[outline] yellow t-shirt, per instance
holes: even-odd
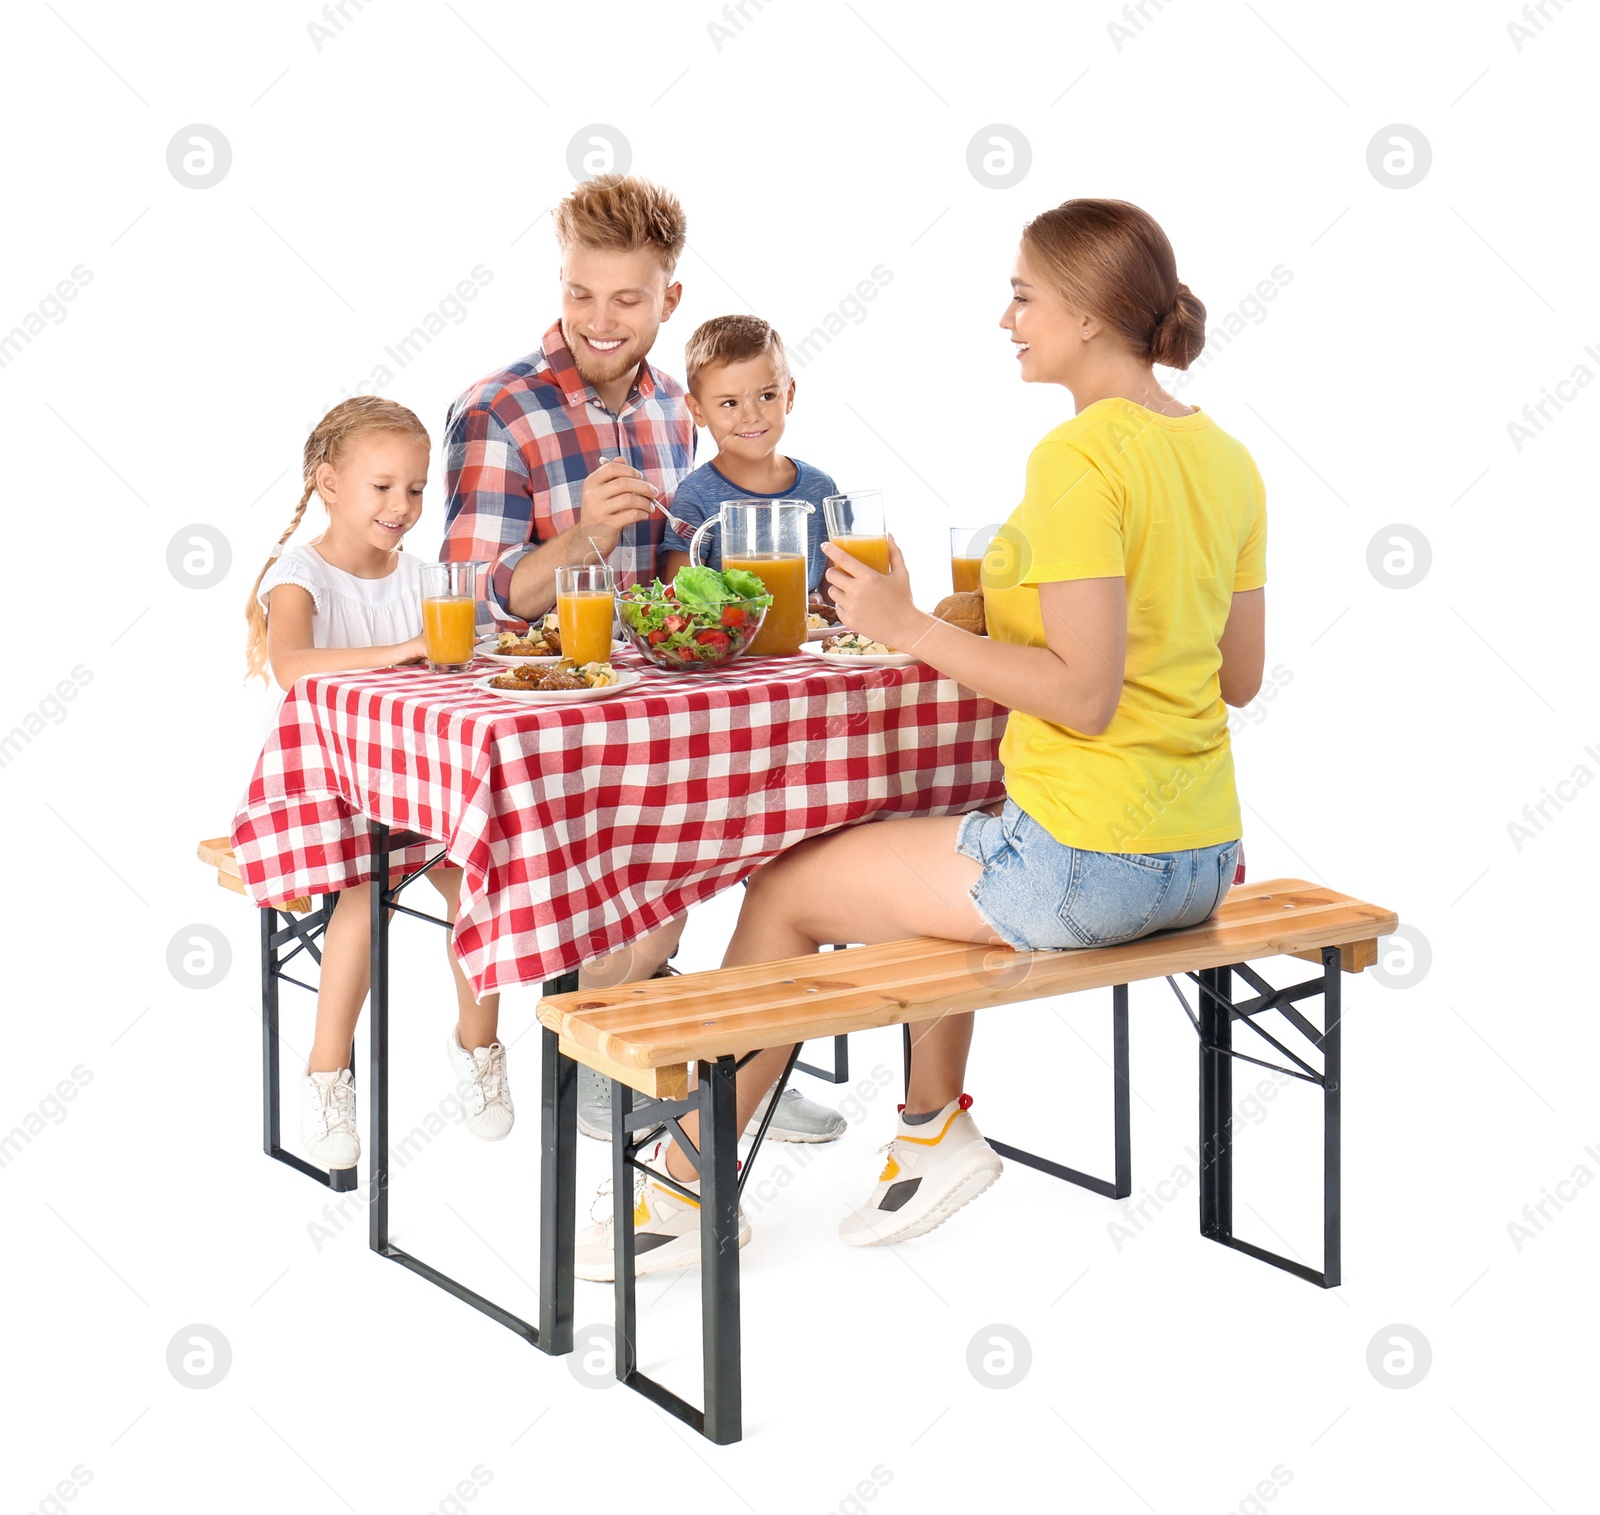
[[[1038,584],[1107,576],[1126,579],[1128,629],[1123,691],[1112,721],[1100,735],[1086,735],[1021,712],[1012,713],[1000,751],[1009,796],[1063,844],[1096,851],[1158,853],[1210,846],[1240,838],[1241,823],[1226,715],[1219,685],[1219,646],[1234,594],[1265,585],[1265,488],[1249,452],[1203,413],[1169,418],[1123,399],[1095,403],[1042,439],[1028,461],[1025,497],[985,559],[982,578],[989,635],[1011,643],[1045,646]]]

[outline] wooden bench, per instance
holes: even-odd
[[[1326,1288],[1339,1284],[1340,1023],[1342,978],[1375,962],[1377,939],[1398,928],[1395,913],[1300,880],[1236,886],[1216,916],[1200,926],[1103,949],[1018,954],[935,938],[919,938],[758,965],[549,996],[538,1005],[545,1040],[545,1183],[559,1192],[541,1195],[541,1292],[550,1315],[544,1350],[571,1350],[576,1062],[613,1078],[616,1377],[718,1443],[741,1436],[738,1197],[756,1154],[738,1168],[733,1092],[738,1059],[754,1050],[898,1024],[908,1027],[937,1017],[1096,988],[1113,989],[1115,1175],[1103,1180],[991,1140],[1002,1154],[1116,1199],[1131,1194],[1127,1016],[1129,983],[1167,977],[1198,1035],[1200,1095],[1199,1191],[1201,1235]],[[697,1409],[638,1370],[630,1170],[642,1167],[633,1133],[695,1110],[700,1117],[704,1409]],[[1234,1237],[1232,1210],[1232,1060],[1269,1067],[1322,1089],[1324,1256],[1320,1270]],[[1279,955],[1309,959],[1322,970],[1312,979],[1275,989],[1251,963]],[[1242,1021],[1285,1061],[1271,1062],[1234,1049],[1233,1024]],[[1297,1052],[1257,1022],[1272,1010],[1306,1046]],[[1296,1006],[1319,995],[1324,1001],[1320,1028]],[[1193,1009],[1176,981],[1182,976],[1198,986]],[[1235,999],[1236,978],[1253,992]]]

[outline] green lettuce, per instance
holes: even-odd
[[[715,570],[705,567],[685,567],[677,573],[673,586],[678,601],[687,610],[707,609],[725,603],[730,597],[722,575]]]
[[[765,604],[771,604],[771,598],[763,581],[755,574],[747,570],[739,569],[723,569],[722,577],[728,590],[733,597],[746,600],[757,600]]]

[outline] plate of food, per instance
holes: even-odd
[[[837,610],[819,594],[809,595],[806,623],[806,641],[819,641],[842,630]]]
[[[558,704],[607,698],[627,691],[642,682],[642,675],[636,672],[616,669],[609,663],[592,663],[579,666],[565,660],[536,662],[528,660],[505,672],[475,680],[476,686],[487,694],[525,704]]]
[[[526,663],[552,665],[563,661],[557,615],[552,611],[540,621],[532,624],[523,632],[508,630],[478,642],[475,651],[487,660],[507,666],[515,666]],[[626,651],[626,643],[613,640],[612,653]]]
[[[818,643],[808,643],[801,648],[801,652],[825,662],[843,665],[882,667],[896,667],[907,666],[918,660],[911,654],[893,650],[881,643],[854,632],[837,629]]]

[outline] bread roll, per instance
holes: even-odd
[[[986,635],[984,600],[981,592],[963,592],[950,595],[941,600],[933,611],[935,617],[949,622],[975,635]]]

